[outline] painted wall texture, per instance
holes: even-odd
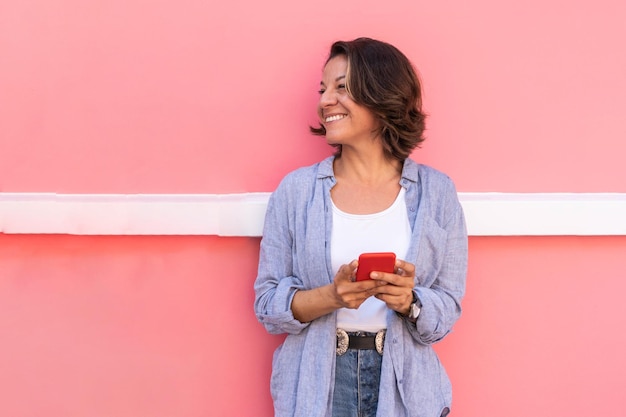
[[[413,59],[424,81],[426,110],[430,114],[427,143],[415,156],[451,174],[461,191],[570,192],[626,191],[621,161],[626,130],[622,115],[626,105],[626,56],[623,51],[625,5],[622,0],[579,1],[533,0],[513,5],[493,0],[431,2],[396,0],[386,2],[362,0],[303,2],[296,4],[284,0],[211,2],[196,0],[121,1],[32,0],[0,3],[0,45],[1,51],[0,104],[0,191],[5,192],[118,193],[221,192],[271,191],[287,171],[329,154],[323,140],[309,136],[307,127],[316,120],[314,109],[323,61],[331,41],[367,35],[394,43]]]
[[[626,30],[626,4],[619,0],[502,2],[493,0],[424,2],[420,1],[267,2],[123,1],[32,0],[0,3],[0,192],[117,193],[225,193],[271,191],[286,172],[330,154],[323,141],[308,134],[308,125],[314,123],[319,74],[331,41],[367,35],[394,43],[412,59],[424,80],[429,139],[413,158],[448,172],[460,191],[538,192],[626,192],[626,174],[622,160],[626,150],[626,54],[622,53]],[[269,385],[271,354],[282,338],[267,335],[253,316],[252,305],[258,238],[0,235],[0,415],[21,417],[50,416],[102,417],[109,416],[271,416]],[[478,417],[501,415],[517,417],[617,415],[626,408],[622,391],[626,378],[623,293],[626,289],[626,237],[542,237],[470,237],[470,266],[465,311],[455,331],[437,348],[454,384],[453,416]]]

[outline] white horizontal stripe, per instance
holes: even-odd
[[[230,236],[260,236],[269,193],[215,194],[64,194],[42,193],[0,193],[0,233],[13,234],[129,235],[207,235]],[[529,193],[525,194],[507,193],[458,193],[464,208],[470,235],[480,236],[527,235],[626,235],[626,193]]]
[[[467,221],[469,234],[479,236],[529,235],[626,235],[626,194],[610,193],[527,193],[523,194],[501,193],[460,193],[459,196],[462,203]]]

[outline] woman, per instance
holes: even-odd
[[[431,346],[448,334],[461,313],[460,301],[464,293],[467,258],[467,237],[463,214],[453,183],[446,175],[408,159],[409,153],[423,141],[424,122],[419,81],[409,60],[392,45],[364,37],[350,42],[334,42],[323,71],[318,109],[320,127],[310,129],[336,148],[336,154],[310,167],[301,168],[287,175],[270,198],[265,221],[255,293],[255,313],[269,333],[287,333],[286,339],[274,354],[271,387],[276,416],[408,416],[431,417],[448,415],[451,399],[451,384]],[[398,258],[394,272],[372,272],[369,280],[355,281],[359,254],[367,252],[394,252]]]

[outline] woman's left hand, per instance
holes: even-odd
[[[403,315],[408,315],[413,298],[413,293],[415,273],[415,266],[408,262],[398,259],[395,265],[395,273],[375,272],[371,274],[371,278],[379,281],[379,285],[370,290],[372,295],[386,303],[387,307]]]

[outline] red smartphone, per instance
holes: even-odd
[[[364,253],[359,256],[359,264],[356,273],[356,281],[360,281],[370,279],[370,273],[374,271],[393,273],[395,268],[396,255],[392,252],[381,252],[377,253]]]

